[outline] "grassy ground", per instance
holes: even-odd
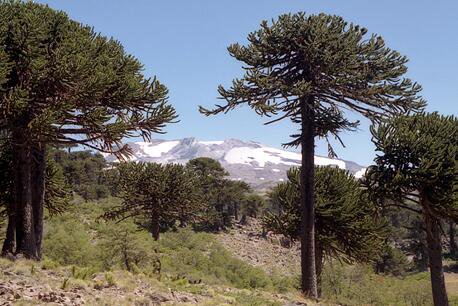
[[[13,263],[7,260],[0,260],[0,301],[18,305],[40,305],[50,303],[64,305],[153,305],[159,304],[180,305],[283,305],[291,301],[300,302],[301,298],[296,293],[278,294],[266,290],[248,289],[239,289],[229,286],[202,284],[191,284],[181,279],[177,280],[167,279],[160,280],[142,273],[135,274],[124,270],[114,270],[109,272],[95,273],[83,268],[69,267],[56,267],[47,260],[40,264],[34,262],[21,260]]]
[[[277,269],[266,269],[261,265],[256,267],[239,257],[234,256],[229,246],[220,244],[216,235],[205,233],[196,233],[189,229],[182,229],[162,235],[159,242],[155,242],[148,233],[139,230],[134,224],[127,222],[118,223],[104,222],[97,217],[116,200],[110,199],[102,202],[92,203],[77,201],[67,213],[46,220],[44,247],[45,260],[40,263],[25,261],[13,262],[0,258],[0,301],[8,300],[18,305],[34,305],[42,303],[101,305],[151,305],[162,303],[173,305],[189,304],[208,305],[300,305],[305,302],[309,305],[315,304],[302,299],[298,290],[299,278],[291,274],[291,268],[285,276]],[[375,274],[369,267],[360,265],[348,266],[336,263],[326,266],[323,277],[323,298],[320,305],[431,305],[429,273],[419,273],[401,278]],[[458,305],[458,275],[449,271],[446,275],[447,287],[452,305]],[[241,239],[236,247],[252,249],[253,237],[244,238],[236,236]],[[269,252],[269,247],[258,251]],[[279,254],[267,254],[273,258]]]

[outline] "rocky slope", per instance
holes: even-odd
[[[258,219],[248,218],[248,225],[235,224],[235,226],[227,232],[222,232],[216,235],[219,242],[229,250],[237,257],[246,262],[254,266],[259,267],[269,273],[279,273],[292,276],[300,274],[300,244],[292,242],[281,235],[276,235],[269,232],[263,234],[262,227]]]
[[[78,271],[71,267],[50,267],[43,263],[21,260],[14,262],[0,258],[0,305],[63,305],[67,306],[86,305],[140,305],[144,306],[151,305],[280,305],[288,306],[313,305],[318,304],[303,299],[298,292],[281,294],[267,291],[239,289],[232,287],[216,286],[209,284],[186,284],[153,278],[142,274],[134,274],[124,271],[114,271],[92,275],[90,272]]]
[[[301,157],[300,153],[273,148],[256,142],[233,139],[229,139],[222,141],[201,141],[194,138],[184,138],[186,139],[168,141],[166,140],[153,140],[150,142],[134,142],[129,144],[133,151],[132,161],[167,163],[179,163],[183,164],[192,159],[198,157],[209,157],[218,160],[229,173],[232,179],[237,180],[243,180],[259,190],[266,189],[283,180],[286,178],[286,171],[291,167],[300,165]],[[315,165],[330,165],[349,170],[357,177],[361,177],[363,175],[365,168],[353,162],[319,156],[315,156]],[[111,162],[117,161],[113,155],[105,155],[106,159]]]

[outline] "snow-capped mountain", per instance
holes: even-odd
[[[298,153],[275,148],[269,147],[259,143],[250,141],[243,141],[235,139],[229,139],[222,141],[200,141],[194,138],[186,138],[179,140],[153,140],[150,142],[138,142],[128,143],[133,150],[134,154],[131,159],[133,161],[167,163],[178,163],[183,164],[192,159],[198,157],[209,157],[218,160],[229,173],[231,178],[235,180],[242,180],[248,183],[257,189],[266,189],[281,181],[285,180],[286,176],[286,171],[291,167],[300,165],[301,159],[301,155]],[[365,168],[353,162],[319,156],[315,156],[315,165],[331,165],[348,170],[353,173],[356,177],[360,177],[364,174]],[[105,158],[110,162],[115,162],[116,158],[112,155],[109,155]]]

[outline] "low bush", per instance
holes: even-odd
[[[204,233],[195,233],[189,229],[183,229],[176,232],[166,233],[160,241],[160,251],[162,254],[161,261],[164,272],[187,279],[190,283],[202,282],[212,284],[212,283],[230,285],[240,288],[275,288],[275,284],[284,284],[278,279],[281,277],[269,277],[263,270],[251,266],[236,258],[215,241],[214,237],[210,234]],[[274,278],[277,282],[272,282]]]
[[[81,203],[74,204],[66,213],[51,218],[47,223],[44,241],[44,254],[47,262],[42,266],[73,265],[71,278],[86,279],[85,272],[92,274],[117,269],[124,269],[137,274],[145,274],[174,282],[174,285],[181,285],[202,283],[233,286],[239,288],[262,288],[279,292],[285,292],[292,289],[296,284],[296,279],[283,277],[278,274],[269,275],[259,268],[251,266],[236,258],[218,243],[212,234],[204,233],[197,233],[190,229],[180,229],[174,232],[165,233],[159,241],[155,241],[147,231],[141,229],[130,220],[119,222],[108,222],[97,218],[106,208],[110,206],[116,199],[108,199],[101,202]]]
[[[326,266],[323,272],[323,280],[322,295],[326,300],[345,305],[404,305],[408,306],[413,305],[417,306],[432,305],[432,299],[428,273],[421,273],[404,277],[398,277],[375,274],[371,267],[363,265],[355,265],[351,266],[335,263]]]

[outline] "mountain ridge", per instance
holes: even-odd
[[[221,141],[202,141],[192,137],[172,140],[153,139],[149,142],[140,141],[127,143],[134,151],[130,161],[165,163],[175,163],[184,164],[191,159],[199,157],[208,157],[219,161],[224,168],[228,171],[231,179],[236,180],[242,180],[248,183],[254,188],[260,190],[268,189],[277,183],[286,180],[286,172],[290,167],[300,166],[301,158],[300,153],[272,147],[253,141],[247,141],[231,138]],[[315,155],[315,165],[329,165],[348,170],[358,178],[364,174],[365,167],[351,161],[336,159]],[[116,156],[104,154],[108,162],[117,162]]]

